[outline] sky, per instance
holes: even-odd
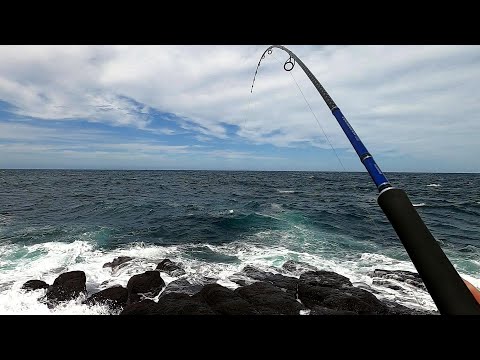
[[[262,61],[252,94],[250,90],[257,63],[268,45],[96,46],[0,46],[0,168],[125,169],[292,170],[321,171],[365,171],[345,135],[318,93],[298,65],[289,73],[282,66],[289,56],[277,48]],[[332,97],[383,171],[440,172],[480,172],[480,46],[368,45],[287,45],[308,66]]]

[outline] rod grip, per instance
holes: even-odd
[[[442,315],[480,315],[480,306],[471,293],[433,236],[428,229],[412,204],[405,191],[393,187],[379,194],[378,202],[396,232],[412,261],[437,307]]]

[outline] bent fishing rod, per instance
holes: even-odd
[[[272,55],[272,49],[277,48],[286,52],[290,56],[283,66],[286,71],[291,71],[297,63],[300,66],[318,91],[336,119],[345,134],[374,182],[379,192],[377,201],[396,232],[431,296],[441,314],[454,315],[480,315],[480,306],[421,218],[404,190],[393,187],[346,118],[331,97],[313,74],[307,67],[292,51],[281,45],[274,45],[267,48],[262,55],[256,69],[251,89],[252,93],[256,76],[262,60],[267,53]]]

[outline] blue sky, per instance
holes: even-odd
[[[262,62],[252,95],[249,90],[257,63],[266,46],[0,46],[0,168],[152,169],[307,170],[336,170],[363,171],[362,165],[326,105],[298,66],[290,73],[283,71],[283,63],[288,56],[280,50],[276,50]],[[286,45],[302,59],[329,92],[384,171],[478,172],[480,168],[479,145],[480,125],[480,46],[308,46]],[[341,161],[337,159],[295,83],[292,75],[300,86]]]

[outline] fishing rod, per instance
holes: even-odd
[[[334,101],[310,70],[292,51],[281,45],[274,45],[267,48],[262,55],[256,69],[252,84],[251,93],[253,88],[260,65],[266,54],[272,54],[272,49],[277,48],[286,52],[290,56],[283,66],[286,71],[291,71],[297,63],[300,66],[318,91],[329,108],[352,145],[376,186],[379,192],[377,201],[396,232],[431,296],[441,314],[454,315],[480,315],[480,306],[421,218],[404,190],[392,186],[354,130]]]

